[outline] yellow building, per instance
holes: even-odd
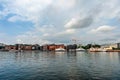
[[[111,44],[103,45],[100,47],[106,50],[112,50],[114,48],[118,48],[118,44],[116,42],[115,44]]]

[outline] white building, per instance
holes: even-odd
[[[119,45],[120,43],[115,43],[113,44],[107,44],[101,45],[101,48],[108,50],[112,50],[114,48],[119,48],[120,46]]]

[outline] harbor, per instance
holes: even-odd
[[[120,80],[120,4],[120,0],[0,0],[0,80]]]
[[[36,51],[34,50],[39,51],[53,51],[57,52],[55,51],[60,52],[72,52],[70,51],[76,52],[77,50],[77,52],[81,51],[94,52],[120,52],[120,43],[105,44],[100,44],[102,45],[96,44],[89,44],[85,45],[79,44],[67,44],[69,45],[63,44],[46,44],[42,45],[36,44],[18,44],[8,45],[2,43],[0,43],[4,45],[0,45],[0,51],[11,51],[9,52],[13,51],[15,52],[30,51]]]

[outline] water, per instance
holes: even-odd
[[[25,52],[21,53],[7,52],[0,52],[0,80],[120,80],[120,53],[111,53],[101,52],[97,53],[79,52],[66,53],[60,52],[55,53],[53,52],[41,52],[35,51],[37,52]]]

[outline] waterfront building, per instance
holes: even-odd
[[[48,45],[43,45],[43,51],[55,51],[55,49],[61,48],[65,49],[65,48],[64,44],[46,44]]]
[[[67,45],[66,47],[67,51],[76,51],[77,47],[77,45],[75,44],[71,45]]]
[[[117,43],[117,48],[120,48],[120,43]]]
[[[107,44],[101,45],[101,48],[106,49],[104,50],[108,51],[116,49],[120,49],[120,43],[116,43],[112,44]]]
[[[118,48],[118,43],[114,43],[116,44],[107,44],[101,45],[101,48],[108,50],[112,50],[114,48]]]
[[[5,50],[39,50],[40,48],[40,46],[36,44],[35,45],[27,44],[17,44],[13,45],[7,45],[5,46]]]
[[[13,45],[5,45],[5,50],[16,50],[16,47]]]
[[[46,44],[41,46],[42,51],[48,51],[48,45]]]

